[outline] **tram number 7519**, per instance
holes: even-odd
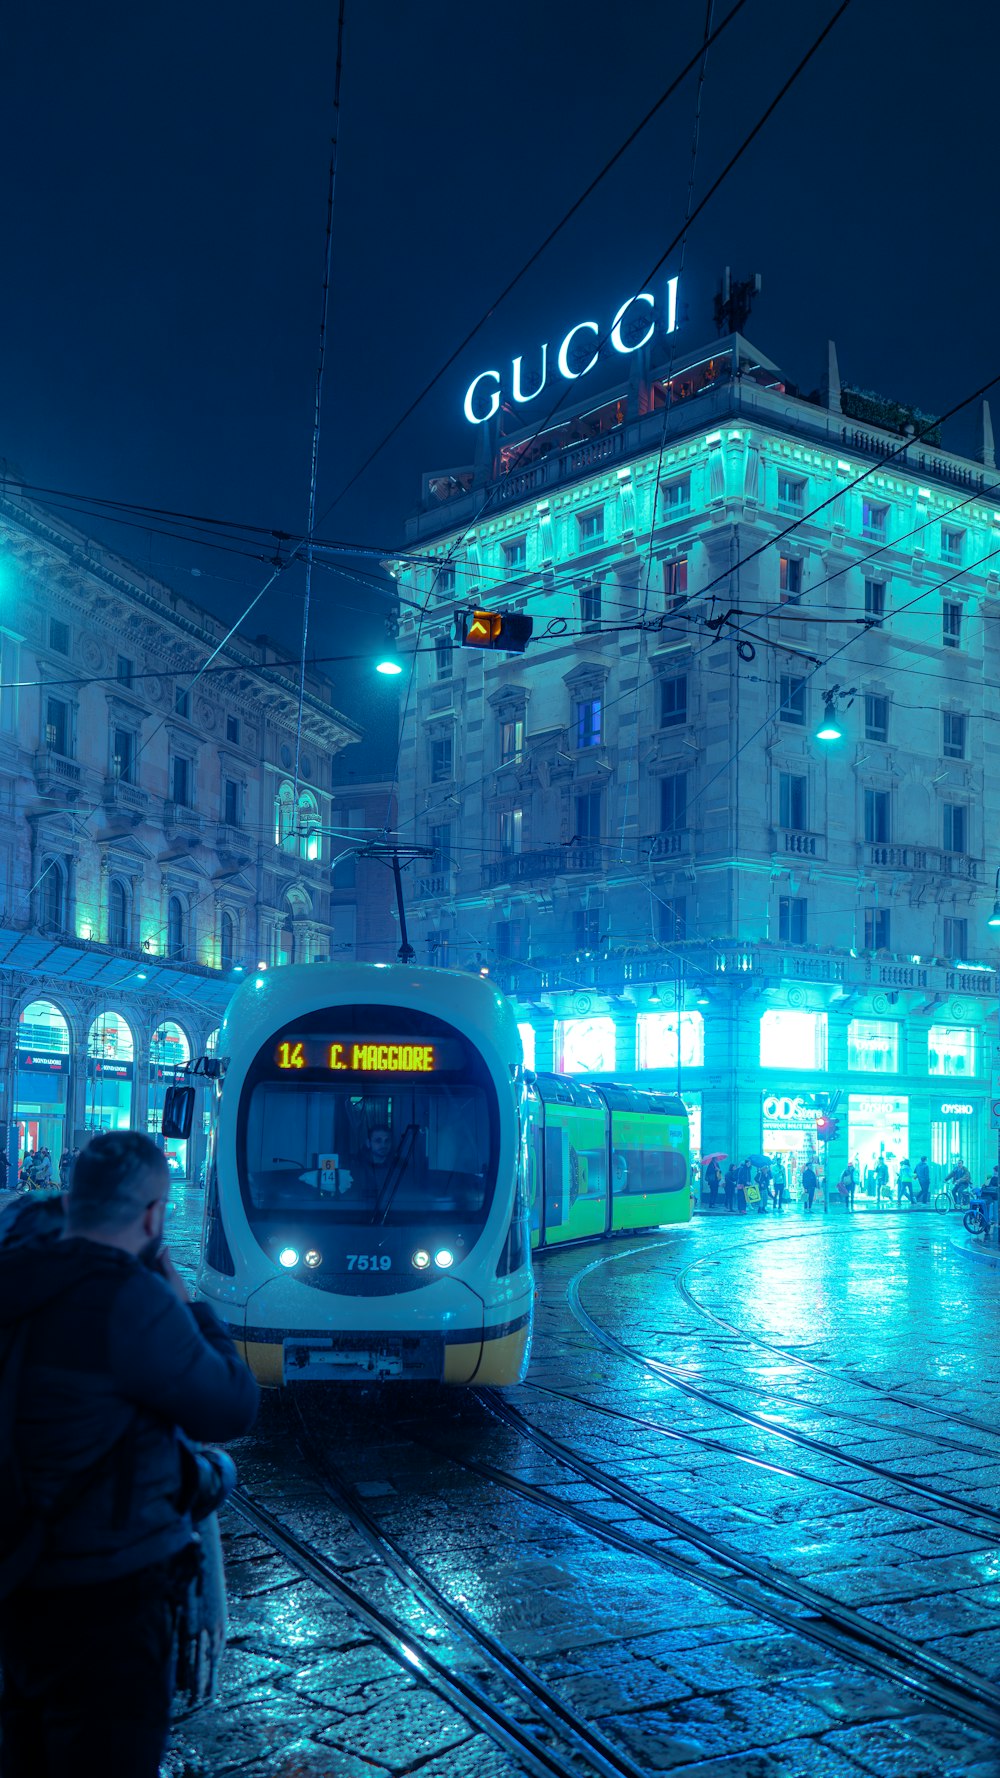
[[[390,1254],[362,1254],[347,1254],[347,1267],[349,1271],[356,1270],[360,1271],[377,1270],[385,1271],[391,1269],[392,1262]]]

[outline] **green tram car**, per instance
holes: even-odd
[[[589,1085],[563,1075],[537,1074],[529,1089],[527,1129],[528,1161],[527,1171],[532,1248],[690,1221],[692,1211],[689,1121],[680,1097],[617,1083]]]

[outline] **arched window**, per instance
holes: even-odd
[[[232,969],[236,955],[237,927],[235,917],[229,910],[223,909],[220,918],[220,967],[224,970]]]
[[[220,1028],[216,1028],[207,1037],[205,1043],[205,1054],[210,1057],[215,1057],[218,1051],[218,1046],[220,1035]]]
[[[305,791],[300,794],[298,801],[298,827],[300,856],[313,863],[321,858],[322,843],[316,799],[311,792]]]
[[[66,893],[67,877],[65,865],[57,858],[49,857],[44,862],[40,886],[41,892],[41,922],[44,928],[61,931],[66,929]]]
[[[110,880],[108,906],[108,941],[111,946],[118,948],[129,948],[131,941],[131,896],[128,886],[122,879],[115,877]]]
[[[112,1060],[125,1063],[134,1061],[134,1040],[132,1030],[124,1018],[115,1011],[104,1011],[91,1024],[88,1040],[88,1056],[93,1059]]]
[[[275,843],[280,847],[285,845],[295,833],[295,814],[294,791],[292,784],[285,781],[279,788],[275,803]]]
[[[55,1004],[47,1001],[36,1001],[27,1005],[20,1013],[17,1037],[17,1047],[19,1051],[40,1051],[50,1054],[70,1055],[70,1036],[68,1024],[64,1015]]]
[[[168,900],[167,913],[167,956],[174,961],[182,960],[186,956],[187,940],[187,913],[182,897],[173,894]]]
[[[150,1065],[154,1068],[169,1068],[183,1066],[190,1058],[191,1053],[189,1040],[182,1029],[174,1021],[165,1021],[154,1032],[150,1041]]]

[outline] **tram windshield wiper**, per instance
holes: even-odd
[[[384,1224],[399,1184],[411,1158],[420,1129],[417,1124],[410,1124],[404,1130],[399,1143],[390,1160],[386,1181],[381,1193],[377,1193],[371,1224],[380,1223]]]

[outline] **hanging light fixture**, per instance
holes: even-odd
[[[824,715],[821,725],[816,732],[816,739],[823,741],[835,741],[842,738],[842,730],[837,719],[835,705],[835,698],[831,695],[825,700]]]
[[[658,986],[655,982],[649,996],[649,1005],[654,1006],[659,1006],[661,1002]]]

